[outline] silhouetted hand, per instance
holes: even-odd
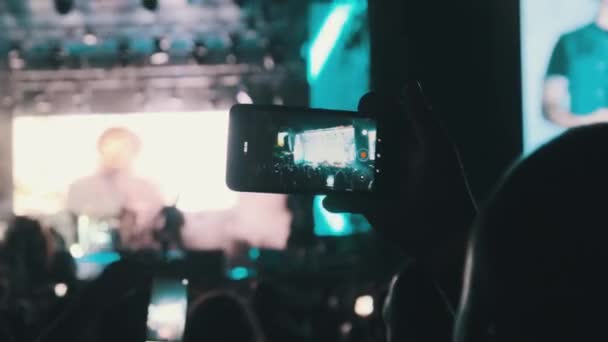
[[[355,212],[364,214],[373,226],[388,238],[397,242],[409,252],[416,252],[427,247],[434,239],[449,238],[451,230],[461,232],[469,226],[476,212],[475,206],[468,189],[458,154],[453,144],[438,121],[433,117],[432,108],[426,99],[418,82],[412,82],[400,97],[392,97],[374,93],[367,94],[360,100],[359,111],[362,115],[376,118],[378,123],[378,131],[382,140],[383,152],[378,160],[382,160],[384,167],[378,175],[376,182],[378,191],[372,195],[362,194],[333,194],[326,197],[324,205],[328,210],[336,212]]]

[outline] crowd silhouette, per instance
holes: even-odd
[[[407,131],[414,141],[400,142],[399,135],[386,134],[387,145],[408,153],[385,153],[393,156],[386,177],[393,177],[395,186],[388,196],[350,196],[336,192],[325,199],[325,206],[332,211],[349,211],[363,213],[381,236],[400,247],[407,261],[387,287],[386,299],[382,317],[386,328],[384,336],[365,335],[360,341],[447,341],[466,342],[489,341],[552,341],[603,340],[606,333],[602,323],[605,291],[602,269],[606,259],[604,203],[608,165],[604,149],[608,125],[591,126],[572,130],[515,165],[480,212],[469,192],[457,152],[441,126],[435,120],[418,83],[408,86],[406,101],[371,93],[360,101],[361,113],[401,113],[405,115],[378,118],[396,131]],[[121,260],[108,266],[98,278],[88,282],[79,281],[76,276],[76,262],[55,230],[27,217],[14,217],[7,231],[0,253],[0,340],[5,341],[145,341],[146,309],[150,300],[150,284],[159,274],[159,265],[167,265],[166,253],[182,248],[179,229],[184,220],[174,208],[164,208],[164,227],[157,236],[161,248],[156,251],[125,254]],[[249,297],[238,290],[203,287],[191,291],[183,341],[268,342],[318,340],[338,340],[358,329],[355,322],[340,310],[339,296],[322,297],[334,312],[317,314],[312,320],[298,319],[287,307],[290,298],[304,307],[317,299],[284,295],[290,291],[271,281],[249,283]],[[278,175],[310,186],[326,184],[328,175],[333,175],[332,188],[336,190],[370,187],[368,179],[360,184],[349,184],[348,180],[357,179],[358,171],[324,166],[306,165],[298,168],[273,168]],[[310,329],[330,330],[330,326],[339,328],[340,334],[312,334]]]

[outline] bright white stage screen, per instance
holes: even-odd
[[[120,210],[112,207],[113,198],[109,195],[89,193],[85,190],[71,191],[79,184],[94,184],[91,191],[106,191],[102,176],[98,177],[102,169],[99,142],[100,136],[109,129],[117,128],[127,130],[139,139],[139,151],[132,162],[131,173],[141,184],[146,184],[146,191],[133,191],[126,200],[130,205],[154,215],[157,208],[137,196],[160,197],[164,205],[176,204],[186,215],[187,222],[184,234],[191,248],[220,248],[239,240],[248,241],[254,245],[281,248],[285,245],[289,229],[290,217],[284,196],[273,195],[239,194],[230,191],[225,184],[228,119],[228,111],[210,111],[197,113],[150,113],[87,115],[64,115],[17,117],[13,123],[13,146],[14,210],[16,214],[48,218],[70,211],[74,205],[87,212],[103,214]],[[87,207],[82,202],[94,202]]]
[[[294,153],[296,163],[304,163],[319,164],[324,162],[335,165],[344,165],[354,162],[356,155],[354,137],[355,135],[354,126],[325,129],[306,131],[296,135]]]

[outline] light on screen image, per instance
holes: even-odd
[[[294,153],[295,162],[299,164],[306,163],[316,164],[327,163],[338,165],[345,165],[354,162],[356,154],[354,140],[355,134],[354,127],[344,127],[316,130],[306,131],[296,135]]]
[[[309,187],[316,189],[324,189],[343,191],[372,191],[375,175],[376,127],[373,120],[358,120],[337,118],[336,122],[346,121],[347,123],[331,125],[324,123],[316,127],[312,125],[306,129],[298,128],[297,124],[286,125],[280,128],[276,135],[277,141],[273,154],[273,171],[282,187],[298,189]]]

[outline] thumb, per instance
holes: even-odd
[[[408,83],[403,93],[402,100],[407,113],[407,117],[416,135],[424,141],[429,139],[434,140],[445,135],[443,127],[439,120],[434,115],[432,106],[424,91],[420,82],[416,81],[413,81]]]
[[[331,194],[324,198],[323,205],[325,209],[333,213],[360,213],[365,214],[374,204],[373,200],[370,195],[351,193],[349,194]]]

